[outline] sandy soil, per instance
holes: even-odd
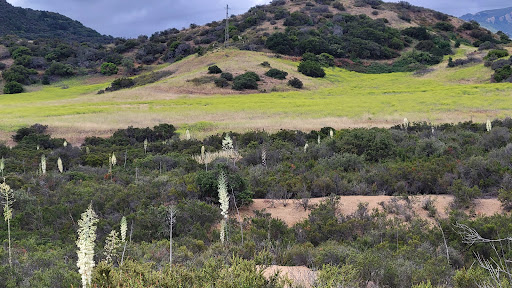
[[[246,217],[250,217],[254,216],[254,211],[264,209],[274,217],[283,220],[287,225],[291,226],[305,219],[309,216],[310,210],[305,211],[302,207],[299,207],[297,200],[288,200],[285,208],[284,204],[285,202],[281,200],[274,201],[274,204],[267,200],[263,199],[255,199],[253,204],[241,211],[242,216]],[[415,216],[431,221],[433,220],[422,207],[424,202],[428,199],[432,200],[436,208],[437,216],[441,218],[447,218],[450,210],[450,205],[453,201],[453,196],[449,195],[424,195],[420,196],[413,196],[409,197],[412,209],[405,208],[405,211]],[[340,213],[347,215],[353,214],[357,210],[359,203],[368,203],[368,210],[377,209],[382,212],[383,208],[379,203],[383,202],[385,205],[389,205],[394,197],[390,196],[340,196]],[[477,199],[475,202],[475,216],[490,216],[504,212],[498,199]],[[325,198],[314,198],[310,200],[310,205],[316,205],[321,202]],[[407,206],[405,200],[399,200],[399,204],[405,207]]]
[[[308,268],[304,266],[282,266],[272,265],[264,270],[264,276],[268,278],[275,274],[277,271],[283,277],[285,277],[292,281],[297,286],[307,288],[312,287],[317,277],[317,273]]]

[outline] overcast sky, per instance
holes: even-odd
[[[232,9],[229,14],[241,14],[245,12],[251,7],[258,4],[264,4],[270,2],[269,0],[7,0],[10,4],[27,8],[57,12],[79,21],[103,34],[121,37],[135,37],[142,34],[147,35],[170,28],[177,28],[188,27],[190,23],[203,24],[222,19],[225,15],[225,7],[228,3]],[[442,0],[408,0],[412,4],[430,8],[456,16],[485,10],[512,6],[509,0],[454,0],[450,1]]]

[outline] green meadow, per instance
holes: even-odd
[[[413,73],[398,73],[373,75],[356,73],[337,68],[329,68],[324,79],[308,80],[313,88],[306,86],[304,90],[252,94],[202,95],[169,92],[165,89],[174,86],[173,77],[147,86],[105,94],[97,94],[98,90],[106,88],[108,83],[90,85],[82,78],[60,82],[50,86],[33,87],[31,92],[15,95],[0,95],[0,105],[2,112],[1,131],[11,132],[22,126],[37,123],[46,124],[53,128],[57,135],[72,139],[92,135],[102,135],[130,125],[143,127],[165,122],[191,129],[198,137],[228,129],[238,131],[253,129],[275,130],[283,128],[308,130],[325,126],[340,128],[363,126],[388,126],[398,124],[405,116],[411,121],[447,122],[472,121],[485,121],[485,119],[512,115],[512,84],[489,84],[491,70],[482,64],[459,68],[446,69],[446,64],[440,64],[427,73],[418,76]],[[273,65],[295,69],[297,63],[279,59],[272,59]]]

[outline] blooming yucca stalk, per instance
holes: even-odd
[[[42,175],[45,175],[46,173],[46,157],[43,155],[41,155],[41,171]]]
[[[148,140],[147,137],[144,141],[144,152],[146,155],[147,151],[148,145]]]
[[[409,126],[409,122],[407,118],[404,118],[403,123],[403,127],[406,131],[407,130]]]
[[[190,140],[191,139],[191,135],[189,130],[187,128],[186,133],[186,140]]]
[[[224,172],[223,172],[219,175],[218,182],[218,187],[219,199],[221,211],[223,218],[221,222],[220,240],[224,244],[225,240],[225,236],[226,222],[228,216],[229,202],[229,198],[227,188],[226,176]]]
[[[317,138],[317,143],[320,144],[321,142],[321,137],[319,134]]]
[[[59,156],[57,163],[58,168],[60,173],[63,173],[63,163],[60,157]]]
[[[6,184],[4,179],[4,183],[0,184],[0,194],[2,198],[2,203],[4,206],[4,219],[7,223],[8,229],[8,249],[9,265],[12,266],[11,242],[10,231],[10,221],[12,218],[12,204],[14,201],[14,197],[13,192],[9,185]]]
[[[68,142],[66,141],[63,142],[63,146],[65,149],[68,145]]]
[[[96,237],[96,224],[98,220],[97,216],[92,207],[92,202],[86,211],[82,213],[81,218],[78,222],[79,229],[78,230],[78,237],[76,244],[79,250],[77,250],[78,258],[77,264],[82,280],[82,286],[85,288],[91,285],[92,275],[93,269],[95,265],[94,258],[94,249]]]
[[[171,204],[167,208],[166,219],[167,223],[169,226],[169,238],[170,242],[169,246],[170,250],[169,257],[169,262],[171,268],[172,266],[172,253],[173,249],[172,248],[173,242],[172,238],[173,230],[173,225],[175,224],[176,220],[177,209],[176,206]]]
[[[123,216],[121,220],[120,226],[121,236],[121,242],[124,243],[124,246],[122,254],[120,266],[122,266],[124,259],[124,255],[126,250],[127,240],[126,242],[127,228],[127,221],[125,216]]]
[[[112,259],[117,256],[117,251],[120,246],[120,243],[119,234],[116,230],[112,230],[107,237],[106,237],[104,250],[105,260],[106,263],[110,263],[114,260]]]
[[[4,174],[5,163],[4,163],[5,161],[3,157],[0,160],[0,171],[2,178]]]
[[[330,133],[329,131],[330,135],[331,140],[334,136],[334,132],[333,129],[330,129]]]
[[[492,129],[492,124],[490,120],[488,119],[486,123],[486,128],[487,132],[490,132]]]
[[[306,143],[304,147],[304,153],[307,153],[307,151],[309,147],[308,143]]]

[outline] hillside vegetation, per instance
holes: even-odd
[[[0,0],[0,37],[10,35],[14,35],[28,40],[45,39],[60,39],[69,42],[75,42],[110,43],[113,37],[105,36],[90,28],[84,26],[79,22],[57,13],[14,7],[5,0]]]
[[[370,282],[381,287],[412,287],[430,281],[433,287],[472,287],[466,284],[492,280],[485,270],[475,265],[476,253],[494,258],[491,246],[464,244],[455,225],[464,223],[490,238],[496,235],[511,235],[509,214],[480,217],[476,211],[478,197],[498,197],[505,211],[512,207],[511,118],[481,124],[469,122],[438,125],[405,122],[390,129],[335,129],[327,127],[306,133],[300,131],[282,130],[276,133],[257,131],[217,134],[201,140],[189,138],[186,132],[180,136],[173,125],[161,124],[152,128],[129,128],[118,130],[109,138],[89,137],[80,148],[47,134],[47,127],[39,124],[19,129],[14,136],[15,148],[0,145],[1,172],[14,198],[9,234],[3,217],[0,221],[0,240],[9,239],[14,245],[0,249],[0,283],[5,287],[75,287],[80,283],[75,242],[86,208],[91,207],[98,219],[91,259],[96,265],[91,272],[92,287],[206,287],[214,283],[220,287],[284,287],[285,283],[276,276],[265,278],[262,273],[268,265],[305,266],[318,273],[313,287],[333,288],[333,283],[363,288]],[[289,225],[263,210],[251,212],[251,218],[239,218],[237,211],[251,204],[254,199],[263,199],[272,212],[279,206],[298,217]],[[363,202],[353,208],[345,195],[395,196],[379,204],[379,210]],[[227,224],[223,225],[219,199],[222,182],[228,192]],[[454,199],[451,205],[436,203],[442,197],[428,197],[431,193]],[[125,216],[125,240],[116,239]],[[166,222],[172,207],[176,212],[173,225]],[[169,263],[170,244],[173,248],[173,263]],[[414,195],[423,195],[419,206]],[[437,205],[444,205],[448,211],[437,210]],[[325,197],[319,201],[313,197]]]
[[[165,122],[175,123],[184,130],[188,128],[196,138],[225,130],[242,131],[254,129],[278,130],[282,128],[298,129],[306,131],[325,126],[339,128],[377,126],[389,127],[401,122],[405,116],[413,121],[454,122],[473,120],[483,122],[488,118],[503,117],[510,114],[510,84],[490,84],[491,68],[484,67],[482,62],[447,68],[448,60],[423,73],[362,74],[337,68],[326,68],[326,78],[318,79],[307,77],[296,72],[298,63],[255,52],[232,50],[221,50],[200,57],[194,56],[160,69],[174,73],[154,84],[102,94],[96,93],[110,85],[99,78],[92,79],[88,77],[60,82],[47,86],[32,86],[30,91],[21,95],[1,95],[0,102],[3,110],[2,131],[8,132],[35,122],[50,125],[56,135],[64,137],[74,143],[81,143],[86,136],[107,136],[119,129],[128,125],[143,127]],[[262,79],[259,84],[263,93],[253,90],[237,92],[229,87],[219,88],[211,81],[203,84],[190,81],[212,76],[204,63],[214,64],[235,76],[250,71],[255,71]],[[300,90],[289,87],[286,80],[277,80],[263,75],[270,68],[260,65],[266,61],[272,66],[289,73],[288,79],[295,76],[304,82],[304,88]],[[464,46],[452,59],[466,59],[475,49]],[[9,134],[3,134],[2,139],[9,140]],[[49,109],[39,109],[43,106]]]

